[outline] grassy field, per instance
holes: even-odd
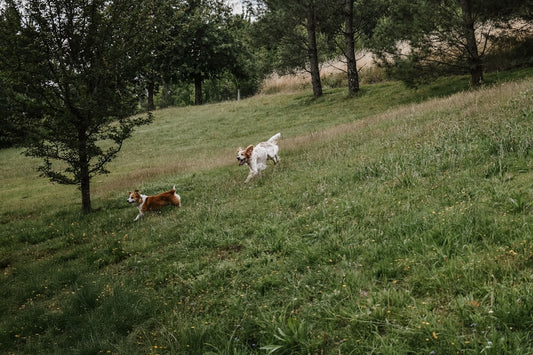
[[[533,346],[533,69],[488,75],[489,84],[483,90],[469,91],[467,77],[447,78],[415,91],[405,90],[400,83],[390,82],[364,86],[359,98],[347,99],[346,89],[330,89],[317,101],[307,92],[265,95],[243,101],[156,111],[154,124],[139,129],[110,167],[111,174],[92,180],[93,214],[82,215],[79,191],[35,177],[36,162],[14,149],[0,151],[1,204],[0,211],[0,352],[7,354],[309,354],[504,354],[530,354]],[[236,165],[236,147],[263,141],[279,131],[284,136],[280,143],[281,164],[266,169],[261,177],[243,185],[248,169]],[[138,188],[149,195],[168,189],[175,184],[183,200],[183,207],[145,215],[140,221],[133,223],[138,210],[126,204],[126,191]]]

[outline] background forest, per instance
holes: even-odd
[[[142,109],[149,110],[171,106],[181,106],[249,97],[260,92],[265,78],[275,73],[282,74],[308,72],[315,96],[320,96],[321,77],[319,72],[323,64],[334,59],[345,72],[346,80],[335,85],[348,85],[352,94],[357,91],[357,53],[372,52],[379,66],[386,67],[389,77],[400,79],[412,87],[441,75],[468,73],[472,75],[472,85],[481,84],[483,71],[492,71],[531,64],[531,1],[514,0],[498,1],[453,0],[417,1],[362,0],[256,0],[243,0],[237,14],[227,2],[219,0],[188,0],[140,1],[135,4],[123,4],[119,1],[49,1],[45,7],[37,1],[4,0],[2,7],[2,43],[9,44],[3,47],[1,67],[3,75],[2,109],[15,115],[16,111],[8,102],[10,84],[15,84],[10,74],[19,69],[28,72],[41,70],[39,58],[30,55],[29,43],[38,38],[34,32],[53,37],[53,41],[42,43],[41,54],[49,59],[56,46],[68,46],[70,51],[62,52],[62,61],[69,61],[64,55],[69,55],[87,63],[91,60],[84,53],[114,56],[118,53],[99,51],[97,47],[118,39],[130,47],[120,54],[130,62],[127,69],[121,62],[120,71],[132,70],[130,85],[134,86]],[[3,115],[2,127],[9,127],[8,133],[18,136],[14,118]],[[15,136],[3,134],[2,145],[8,145]],[[37,18],[48,21],[46,26],[38,25]],[[100,38],[113,30],[113,36]],[[113,18],[111,9],[120,14]]]

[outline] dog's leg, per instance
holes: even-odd
[[[245,179],[245,183],[248,183],[252,178],[258,174],[258,172],[254,170],[250,170],[250,172],[246,180]]]
[[[247,178],[246,177],[245,183],[248,183],[251,179],[253,176],[251,171],[250,173]]]
[[[135,221],[137,221],[139,219],[143,216],[145,211],[147,210],[146,205],[146,198],[141,205],[138,206],[138,208],[139,212],[137,216],[134,220]]]
[[[174,206],[181,207],[181,197],[177,194],[176,193],[171,201],[171,202]]]
[[[272,160],[274,164],[277,164],[280,160],[279,156],[276,154],[272,155],[274,156],[270,156],[269,154],[268,159]]]

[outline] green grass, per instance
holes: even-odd
[[[531,184],[533,173],[533,82],[531,69],[488,76],[492,83],[482,90],[467,91],[468,77],[442,79],[433,85],[409,92],[396,82],[366,86],[359,97],[349,100],[344,89],[329,90],[324,97],[313,101],[308,92],[257,97],[239,102],[157,111],[153,124],[138,131],[111,166],[111,174],[93,180],[93,204],[99,210],[89,215],[80,214],[79,191],[35,178],[35,161],[21,156],[19,150],[1,150],[0,269],[0,348],[4,353],[29,354],[151,354],[348,353],[523,354],[532,353],[533,309],[533,191]],[[281,164],[267,168],[261,177],[243,185],[248,169],[236,166],[235,148],[263,140],[281,131]],[[126,204],[126,191],[137,187],[151,195],[175,185],[183,199],[183,208],[148,214],[135,224],[136,209]]]

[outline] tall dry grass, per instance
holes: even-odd
[[[283,93],[290,93],[298,91],[311,85],[310,74],[304,70],[293,74],[281,75],[277,73],[271,74],[268,78],[263,81],[260,91],[261,94]],[[364,84],[379,82],[384,80],[385,76],[383,71],[375,65],[372,53],[366,51],[356,52],[356,59],[360,82]],[[346,63],[340,59],[336,59],[322,63],[320,70],[322,80],[328,81],[333,78],[339,81],[345,80],[346,74]]]
[[[495,36],[500,36],[506,32],[510,39],[515,35],[517,40],[521,41],[531,36],[533,32],[533,24],[520,20],[516,20],[509,23],[507,28],[498,27],[493,24],[487,24],[478,28],[477,33],[478,43],[483,44],[484,50],[488,55],[491,51],[498,51],[501,43],[497,42]],[[311,85],[310,73],[302,70],[293,74],[281,75],[278,73],[274,73],[264,80],[260,89],[260,93],[264,94],[281,93],[290,93],[298,91]],[[360,51],[356,53],[357,67],[359,74],[359,79],[361,84],[369,84],[384,81],[386,77],[384,70],[376,65],[376,62],[372,53],[368,51]],[[336,59],[322,63],[320,70],[321,77],[325,82],[346,80],[346,63],[340,59]],[[408,43],[400,42],[397,47],[403,55],[407,55],[410,51]]]

